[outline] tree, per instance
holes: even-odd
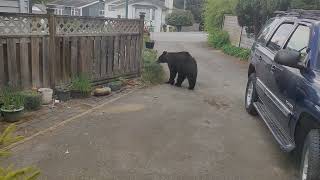
[[[221,29],[223,23],[224,15],[227,14],[233,14],[236,4],[237,0],[207,0],[205,7],[204,17],[205,27],[208,32],[213,31],[217,29]]]
[[[186,0],[186,10],[190,10],[194,16],[195,22],[200,23],[204,20],[202,20],[203,7],[205,0]],[[174,6],[179,9],[183,9],[184,7],[184,0],[175,0],[174,2]]]
[[[320,9],[320,1],[318,0],[292,0],[291,3],[291,8],[296,9],[307,9],[309,10]]]
[[[239,1],[236,6],[236,13],[238,17],[238,21],[240,26],[246,26],[249,33],[253,33],[256,35],[258,34],[263,25],[269,18],[273,16],[274,11],[281,10],[287,10],[290,4],[290,0],[239,0]]]
[[[190,11],[180,10],[174,10],[173,12],[166,17],[166,23],[169,25],[174,26],[176,27],[178,32],[180,32],[183,25],[184,26],[192,26],[194,22],[194,18],[191,12]]]

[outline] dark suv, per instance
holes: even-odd
[[[255,115],[259,114],[262,118],[283,150],[287,152],[293,151],[297,156],[301,163],[301,180],[320,180],[320,11],[312,11],[296,10],[288,12],[278,12],[277,16],[269,20],[259,35],[252,49],[251,59],[248,74],[249,78],[246,91],[245,100],[245,106],[248,113]]]

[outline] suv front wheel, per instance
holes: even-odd
[[[301,180],[320,180],[320,170],[319,172],[320,166],[320,130],[312,130],[308,135],[305,141],[302,155],[301,168],[300,166],[301,172]]]
[[[257,115],[257,112],[253,104],[255,102],[256,102],[258,98],[256,90],[256,77],[255,73],[252,73],[249,77],[246,89],[245,100],[245,107],[248,113],[252,115]]]

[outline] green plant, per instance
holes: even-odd
[[[35,91],[27,90],[29,91],[24,91],[20,92],[20,94],[24,100],[24,107],[28,110],[36,110],[40,108],[41,104],[41,94]]]
[[[209,31],[208,42],[209,44],[215,48],[221,48],[225,45],[229,43],[230,43],[229,38],[229,36],[227,32],[225,31],[220,30],[216,29],[217,30],[213,30]]]
[[[71,90],[76,91],[82,92],[83,93],[87,93],[91,91],[92,91],[92,86],[89,79],[87,75],[82,74],[77,77],[75,77],[72,81],[71,86]]]
[[[222,49],[224,53],[232,56],[237,57],[243,60],[248,60],[250,56],[250,50],[248,49],[237,47],[230,44],[229,44],[222,46]]]
[[[143,61],[144,63],[142,77],[142,81],[147,84],[159,84],[163,82],[164,80],[164,71],[161,65],[156,62],[157,58],[157,52],[154,50],[148,49],[144,49],[143,52]]]
[[[193,15],[190,11],[182,10],[174,10],[173,12],[166,17],[166,22],[168,25],[175,26],[180,33],[182,26],[192,26],[194,22],[194,18]]]
[[[20,169],[16,170],[13,169],[13,165],[5,168],[0,166],[0,180],[36,180],[40,174],[40,173],[37,169],[30,167]],[[6,150],[4,150],[4,147],[16,142],[17,142],[23,139],[23,137],[21,136],[15,136],[13,135],[15,131],[16,127],[14,124],[12,124],[6,128],[4,132],[0,135],[0,157],[5,157],[11,154]]]
[[[223,23],[224,15],[227,14],[234,14],[234,9],[238,0],[207,0],[205,5],[204,8],[204,12],[203,16],[204,16],[205,29],[210,32],[211,31],[218,29],[221,29]]]
[[[23,96],[20,95],[16,90],[9,88],[4,88],[1,93],[2,100],[3,104],[2,109],[9,110],[17,110],[23,107],[24,107],[24,100]]]
[[[236,7],[236,12],[240,26],[244,26],[249,27],[245,29],[250,33],[254,33],[256,35],[258,34],[260,30],[267,20],[273,16],[274,11],[279,10],[287,10],[290,4],[290,0],[239,0]]]

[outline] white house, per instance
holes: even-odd
[[[160,32],[161,30],[162,25],[165,24],[165,19],[166,15],[172,12],[173,6],[173,0],[129,0],[128,14],[128,18],[130,19],[134,19],[139,18],[140,13],[143,12],[145,13],[145,18],[146,26],[148,26],[150,30],[156,32]],[[108,17],[115,18],[120,17],[125,18],[126,4],[125,0],[106,0],[105,5],[105,16]]]

